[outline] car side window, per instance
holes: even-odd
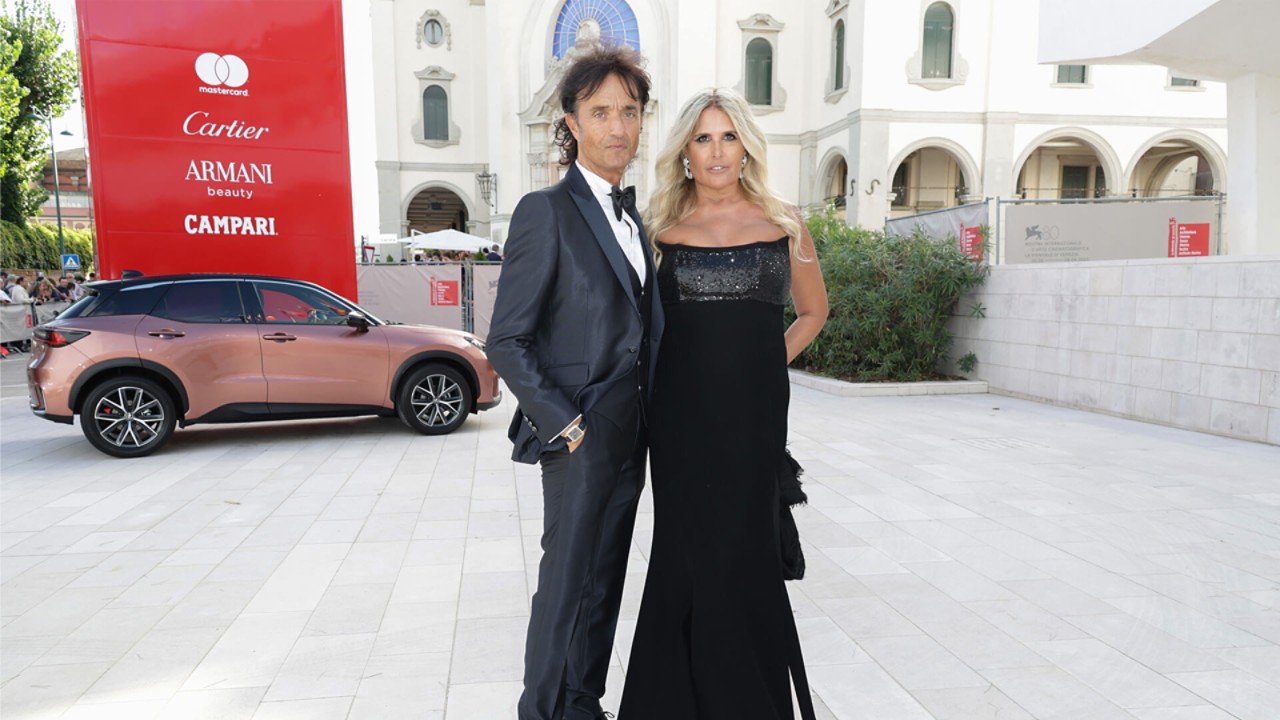
[[[83,313],[86,316],[94,316],[146,315],[151,312],[160,298],[171,285],[168,283],[149,285],[125,287],[116,292],[100,299]]]
[[[296,324],[345,325],[349,309],[332,297],[308,287],[282,283],[253,283],[262,312],[257,322],[268,324]]]
[[[186,323],[242,323],[246,320],[236,281],[200,281],[175,282],[152,311],[151,315]]]

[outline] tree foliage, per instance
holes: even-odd
[[[918,229],[910,236],[887,237],[883,232],[849,227],[839,215],[830,212],[809,217],[808,224],[822,267],[829,298],[830,316],[821,334],[799,357],[796,365],[818,373],[858,381],[918,381],[934,377],[951,348],[952,336],[945,326],[961,297],[983,283],[989,268],[970,260],[960,249],[955,237],[939,242]]]
[[[43,270],[55,278],[61,274],[61,264],[56,227],[48,223],[30,222],[24,228],[0,219],[0,253],[6,270]],[[95,260],[95,236],[92,230],[64,228],[65,252],[79,255],[82,266],[81,274],[88,274]]]
[[[68,108],[78,81],[78,61],[75,52],[61,50],[62,29],[47,0],[0,0],[3,13],[0,17],[0,218],[24,227],[27,219],[35,214],[48,195],[40,183],[50,143],[46,118],[59,116]]]

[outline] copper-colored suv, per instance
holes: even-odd
[[[138,276],[86,286],[88,294],[52,321],[37,327],[28,375],[31,409],[38,417],[70,425],[77,413],[88,441],[106,454],[131,458],[148,454],[166,444],[176,425],[394,414],[422,434],[446,434],[458,428],[469,414],[494,407],[502,400],[497,376],[484,354],[482,341],[467,333],[443,328],[385,323],[316,284],[291,279],[243,275],[185,275],[148,278]]]

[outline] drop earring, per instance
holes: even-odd
[[[744,173],[748,160],[748,156],[744,155],[741,162],[741,168],[739,178],[741,181],[744,177]]]
[[[693,180],[693,175],[691,169],[690,162],[687,156],[682,156],[681,160],[682,162],[684,172],[686,179]]]

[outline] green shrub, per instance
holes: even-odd
[[[883,232],[850,227],[831,211],[809,218],[808,226],[818,252],[829,297],[830,316],[821,334],[797,360],[795,365],[821,374],[859,381],[917,381],[936,376],[939,365],[947,356],[953,340],[945,325],[961,297],[984,282],[987,266],[970,261],[960,250],[954,238],[947,242],[935,241],[919,230],[910,236],[887,238]]]
[[[29,222],[25,228],[6,221],[0,221],[0,265],[7,269],[43,270],[55,276],[61,275],[61,260],[58,250],[57,228],[43,223]],[[95,238],[92,230],[78,230],[64,227],[63,232],[65,252],[79,255],[82,266],[80,273],[85,274],[91,271],[95,256]]]

